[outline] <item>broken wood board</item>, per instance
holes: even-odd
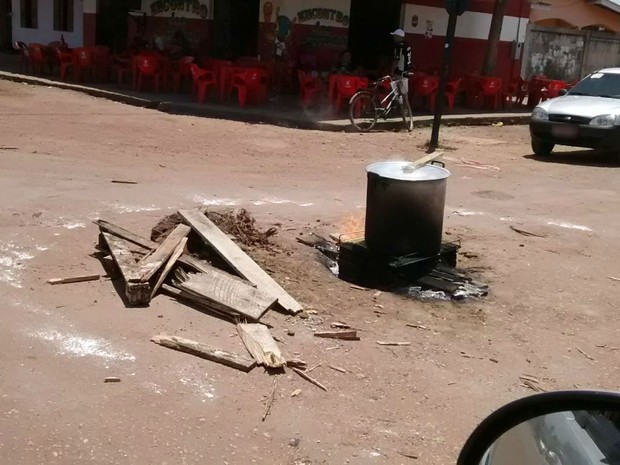
[[[357,335],[357,330],[345,330],[341,331],[318,331],[314,333],[314,337],[346,340],[353,340],[357,341],[361,339]]]
[[[280,306],[290,313],[294,315],[302,311],[303,307],[294,299],[270,276],[244,252],[222,231],[204,215],[197,211],[179,210],[179,214],[198,234],[206,242],[242,277],[255,284],[261,290],[276,297]]]
[[[160,245],[155,242],[133,233],[121,227],[104,220],[97,220],[93,223],[97,224],[102,232],[106,232],[122,239],[123,239],[148,251],[155,249]],[[204,266],[210,266],[208,263],[185,253],[179,258],[178,262],[197,271],[204,272]]]
[[[179,288],[166,284],[162,284],[161,289],[164,293],[178,300],[184,300],[191,303],[196,306],[204,308],[204,310],[219,317],[236,322],[240,321],[238,315],[233,315],[219,311],[210,304],[212,303],[197,295]]]
[[[377,344],[383,346],[410,346],[411,344],[411,342],[402,342],[382,341],[376,341]]]
[[[206,344],[175,336],[159,335],[152,338],[151,341],[159,345],[190,354],[240,370],[246,372],[250,371],[255,367],[256,362],[248,357],[243,356],[212,347]]]
[[[257,321],[271,308],[275,305],[277,299],[271,295],[265,293],[239,280],[233,279],[213,268],[211,270],[205,269],[206,273],[186,273],[182,270],[177,269],[174,276],[173,282],[175,286],[198,296],[207,301],[211,307],[235,317]]]
[[[307,373],[297,368],[292,367],[294,368],[291,369],[300,376],[321,389],[325,391],[329,390],[321,383],[307,374]]]
[[[279,347],[266,326],[259,324],[238,324],[237,327],[238,332],[248,351],[253,357],[259,365],[263,365],[270,368],[283,368],[286,364],[286,360],[282,355]]]
[[[163,283],[181,255],[182,255],[187,243],[187,239],[185,236],[178,245],[167,262],[156,283],[152,288],[151,293],[151,298],[153,298],[155,294],[160,287]]]
[[[174,252],[181,241],[188,235],[191,230],[187,225],[179,224],[166,238],[159,246],[141,260],[139,264],[141,277],[141,282],[148,282],[160,268],[161,268]]]
[[[122,275],[125,282],[125,294],[130,305],[144,305],[149,304],[151,292],[149,283],[144,283],[140,282],[140,274],[136,259],[130,250],[125,241],[109,233],[103,232],[101,234],[112,256]]]
[[[67,284],[85,282],[92,281],[96,281],[100,279],[100,274],[94,275],[86,275],[64,278],[54,278],[47,280],[47,283],[52,285]]]

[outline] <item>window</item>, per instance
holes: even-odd
[[[74,28],[74,0],[54,0],[54,30],[57,31],[73,32]]]
[[[20,0],[20,23],[22,28],[31,28],[35,29],[38,28],[38,0]]]

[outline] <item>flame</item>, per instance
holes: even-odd
[[[356,214],[350,214],[345,216],[339,223],[339,228],[338,233],[341,241],[351,241],[359,239],[363,239],[365,227],[365,215],[358,213]]]

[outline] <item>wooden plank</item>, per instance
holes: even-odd
[[[240,370],[246,372],[250,371],[255,367],[256,362],[248,357],[243,356],[212,347],[205,344],[187,339],[174,336],[160,335],[152,338],[151,341],[159,345],[190,354]]]
[[[411,163],[402,170],[407,173],[410,173],[431,162],[435,160],[443,155],[443,151],[436,151],[423,157]]]
[[[346,330],[342,331],[318,331],[314,333],[314,337],[325,338],[337,339],[344,340],[360,340],[357,334],[357,330]]]
[[[286,360],[282,355],[279,347],[266,326],[259,324],[238,324],[237,327],[238,332],[248,351],[253,357],[259,365],[263,365],[271,368],[280,368],[286,366]]]
[[[188,254],[184,254],[180,257],[179,262],[196,271],[208,274],[214,270],[231,278],[232,279],[240,281],[252,287],[256,288],[256,285],[250,282],[239,277],[229,273],[221,269],[213,267],[209,263],[205,261]]]
[[[104,220],[97,220],[93,222],[99,226],[100,230],[130,242],[146,249],[152,249],[157,248],[159,244],[137,235],[125,229]]]
[[[236,322],[240,320],[240,316],[222,312],[212,306],[212,304],[205,299],[195,294],[182,289],[177,288],[171,285],[163,284],[161,287],[162,291],[178,300],[185,300],[195,305],[202,307],[209,312],[217,315],[220,317]]]
[[[112,256],[122,275],[125,282],[125,295],[130,305],[147,305],[150,301],[151,290],[149,284],[140,282],[139,268],[136,260],[125,241],[109,233],[103,232],[101,234]]]
[[[294,368],[291,369],[300,376],[321,389],[325,391],[329,390],[325,387],[325,386],[315,379],[313,378],[303,371],[297,368],[292,367]]]
[[[172,255],[166,264],[156,283],[152,288],[151,293],[151,300],[157,291],[163,283],[166,278],[180,257],[182,255],[187,243],[187,239],[185,236],[177,246]]]
[[[240,280],[232,279],[225,274],[218,272],[215,268],[209,269],[205,268],[206,273],[189,274],[182,272],[176,272],[173,282],[175,286],[199,296],[208,302],[219,311],[242,317],[251,321],[257,321],[277,302],[276,298],[253,287]]]
[[[296,314],[302,311],[302,306],[294,299],[224,233],[204,215],[199,212],[180,209],[179,213],[190,226],[241,276],[254,284],[261,290],[276,297],[280,305],[291,314]]]
[[[48,280],[47,283],[54,285],[63,284],[77,283],[91,281],[96,281],[100,279],[100,275],[98,274],[96,275],[86,275],[64,278],[53,278]]]
[[[98,220],[94,222],[100,227],[100,230],[130,242],[149,251],[157,248],[160,244],[133,233],[121,227],[104,220]],[[204,272],[203,267],[207,263],[188,254],[183,254],[178,261],[183,264],[190,267],[196,271]]]
[[[179,224],[166,238],[159,246],[141,260],[139,264],[141,277],[141,282],[148,282],[160,268],[161,268],[174,252],[181,241],[188,235],[191,230],[187,225]]]
[[[126,283],[135,282],[140,282],[139,268],[136,259],[123,240],[115,236],[105,232],[102,233],[108,248],[122,275]]]

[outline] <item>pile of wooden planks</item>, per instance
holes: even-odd
[[[178,299],[203,307],[209,311],[237,322],[258,322],[268,310],[275,308],[293,315],[302,311],[302,306],[292,297],[202,212],[197,210],[179,210],[179,214],[185,223],[180,224],[159,244],[139,236],[123,228],[103,220],[94,221],[100,228],[99,249],[111,256],[123,279],[125,297],[129,306],[147,306],[157,293],[162,291]],[[220,256],[235,274],[230,274],[194,257],[188,249],[188,243],[196,243]]]

